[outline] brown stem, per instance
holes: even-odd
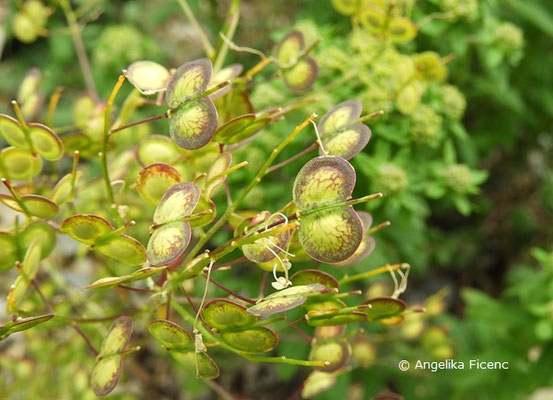
[[[34,287],[37,292],[41,298],[42,301],[48,309],[49,313],[54,314],[54,310],[52,306],[48,300],[46,298],[40,289],[39,285],[38,284],[34,278],[32,281],[31,279],[31,283]]]
[[[255,305],[256,303],[254,300],[244,297],[238,294],[227,288],[223,285],[212,278],[210,276],[209,281],[221,289],[233,296],[241,300],[250,304]],[[206,274],[202,274],[203,277],[207,279],[207,275]]]
[[[199,312],[193,303],[192,299],[190,297],[184,287],[182,289],[185,295],[187,301],[190,306],[194,312],[195,313]]]
[[[318,144],[316,141],[307,148],[286,160],[272,166],[267,170],[267,174],[268,174],[286,165],[307,154],[318,147]]]
[[[218,270],[228,266],[230,266],[243,262],[248,261],[248,259],[244,256],[234,260],[228,261],[230,262],[223,263],[213,267],[212,271]]]
[[[264,293],[265,289],[269,274],[269,271],[265,271],[265,272],[262,278],[260,285],[258,298],[260,299],[264,297]]]
[[[69,1],[63,1],[60,3],[64,12],[74,44],[77,56],[87,88],[95,102],[99,102],[99,98],[93,77],[92,71],[90,65],[85,48],[85,47],[80,34],[80,28],[78,24],[77,19]]]
[[[96,356],[98,356],[99,353],[93,345],[90,340],[86,335],[75,322],[71,324],[73,325],[72,326],[81,337],[83,338],[90,349],[94,354]]]
[[[135,292],[147,293],[151,293],[154,291],[150,289],[138,288],[133,287],[125,285],[118,285],[117,287],[121,288],[122,289]]]
[[[164,113],[164,114],[148,118],[128,124],[119,127],[111,130],[112,134],[119,131],[135,126],[146,123],[161,119],[168,118],[169,114],[168,112]]]

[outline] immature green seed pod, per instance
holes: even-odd
[[[18,13],[14,18],[12,27],[14,36],[20,41],[26,43],[31,43],[38,39],[40,28],[37,24],[36,25],[33,21],[28,15],[22,13]]]
[[[46,26],[47,18],[51,13],[50,9],[43,4],[39,1],[35,0],[25,1],[23,11],[37,26],[42,27]]]

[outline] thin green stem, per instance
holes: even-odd
[[[83,75],[87,89],[96,102],[99,102],[99,98],[87,54],[86,53],[85,47],[80,34],[81,29],[78,23],[77,18],[68,0],[63,0],[59,2],[65,15],[69,28],[74,44],[77,56]]]
[[[25,120],[22,112],[17,101],[13,99],[11,103],[17,118],[20,123],[26,140],[32,155],[36,157],[36,154],[32,140],[30,136],[30,131],[28,126]]]
[[[381,274],[387,273],[391,270],[394,271],[400,269],[404,269],[409,267],[409,265],[405,263],[399,263],[397,264],[387,265],[365,272],[350,276],[346,275],[339,281],[339,284],[342,285],[355,281],[364,279]]]
[[[319,144],[315,142],[312,144],[307,148],[286,160],[272,166],[267,170],[267,174],[268,174],[285,166],[309,153],[317,148]]]
[[[61,96],[63,89],[62,87],[57,87],[55,91],[50,98],[48,108],[46,119],[45,121],[47,126],[51,127],[53,125],[55,112]]]
[[[232,40],[237,28],[240,15],[239,8],[240,4],[240,0],[233,0],[229,8],[225,19],[226,21],[225,25],[223,26],[224,36],[230,40]],[[222,67],[226,58],[228,52],[229,46],[228,42],[223,40],[221,37],[219,44],[214,65],[214,70],[219,71]]]
[[[191,24],[196,32],[201,43],[208,58],[213,58],[215,54],[215,50],[194,14],[192,10],[189,6],[186,0],[177,0],[188,20]]]
[[[19,206],[22,210],[25,215],[29,218],[32,216],[22,201],[20,197],[15,191],[11,185],[6,178],[1,178],[1,181],[11,194],[14,200]]]
[[[102,149],[100,154],[104,181],[106,188],[107,197],[109,204],[110,211],[113,217],[119,226],[121,223],[121,219],[118,213],[114,198],[113,190],[109,176],[107,157],[110,134],[110,121],[111,111],[114,100],[122,85],[125,79],[125,75],[123,74],[119,76],[118,80],[113,89],[106,105],[104,113],[104,131]]]

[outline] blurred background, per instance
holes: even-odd
[[[380,39],[343,7],[348,1],[310,0],[242,0],[240,8],[241,17],[233,42],[271,54],[275,42],[292,29],[302,30],[308,43],[321,39],[312,53],[321,71],[314,89],[317,101],[263,133],[234,157],[248,161],[252,167],[238,172],[230,182],[237,187],[248,182],[277,142],[311,111],[322,115],[339,102],[353,98],[362,102],[365,114],[383,109],[384,114],[369,122],[373,137],[364,151],[353,160],[359,194],[383,192],[384,198],[366,206],[376,223],[391,221],[391,226],[375,234],[376,249],[368,259],[348,270],[350,274],[389,263],[406,262],[412,266],[408,287],[402,298],[410,304],[426,307],[427,313],[408,315],[401,326],[370,328],[351,372],[338,376],[336,384],[315,399],[368,399],[380,392],[391,389],[409,399],[553,399],[553,124],[553,3],[549,0],[367,0],[369,7],[390,7],[417,25],[417,37],[384,47],[378,45]],[[71,3],[82,28],[83,49],[91,61],[93,82],[101,99],[106,99],[120,71],[134,61],[148,59],[173,67],[203,55],[200,39],[176,0],[135,1],[76,0]],[[66,20],[58,1],[0,1],[0,112],[10,113],[10,101],[21,94],[20,83],[31,68],[39,68],[39,89],[27,100],[29,116],[59,87],[64,87],[53,125],[60,128],[73,124],[76,101],[87,89]],[[5,398],[89,398],[79,388],[87,385],[88,376],[74,365],[80,363],[72,344],[54,360],[42,359],[46,345],[36,333],[38,347],[3,353],[0,343],[0,393],[9,387]],[[141,369],[130,363],[115,398],[149,398],[210,399],[218,396],[202,383],[146,350],[136,357]],[[221,384],[241,399],[291,399],[308,372],[298,367],[247,364],[230,356],[221,358]],[[265,209],[290,198],[290,188],[298,168],[309,158],[302,158],[263,182],[245,201],[248,207]],[[399,360],[438,359],[509,361],[508,371],[399,371]],[[230,2],[224,0],[187,1],[211,41],[216,43]],[[255,85],[250,98],[256,111],[292,100],[281,83],[268,80]],[[255,54],[229,52],[227,63],[237,62],[249,68],[260,60]],[[310,348],[300,341],[282,341],[281,352],[306,356]],[[372,296],[391,293],[391,280],[386,276],[367,287]],[[410,79],[412,64],[433,67],[436,74]],[[163,132],[163,123],[132,131],[134,138]],[[259,278],[251,279],[243,272],[228,287],[243,285],[257,288]],[[285,151],[289,157],[308,146],[313,140],[306,138]],[[3,208],[0,214],[3,227],[14,220]],[[47,353],[56,353],[57,341]],[[11,278],[0,285],[7,289]]]

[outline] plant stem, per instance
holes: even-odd
[[[240,0],[233,0],[229,8],[225,19],[226,21],[225,25],[223,26],[224,36],[228,38],[231,42],[233,38],[238,24],[240,15],[239,8],[240,4]],[[216,57],[214,65],[214,71],[219,71],[222,67],[226,58],[229,46],[228,42],[221,39],[220,38],[219,47],[216,53]]]
[[[19,105],[16,100],[12,100],[12,102],[11,103],[18,120],[20,123],[26,139],[28,145],[32,155],[36,157],[36,153],[31,139],[30,134],[29,128],[25,120]]]
[[[125,285],[117,285],[117,287],[118,287],[125,290],[143,293],[152,293],[153,291],[152,289],[137,288]]]
[[[37,292],[41,298],[42,301],[47,308],[48,312],[52,314],[54,314],[54,310],[51,304],[46,298],[40,289],[39,285],[38,284],[35,279],[32,279],[31,282]]]
[[[30,219],[31,215],[28,210],[25,206],[20,197],[15,191],[13,187],[11,185],[6,178],[1,178],[1,181],[11,194],[14,200],[19,206],[22,210],[25,215]]]
[[[244,256],[243,256],[239,258],[225,263],[223,263],[213,267],[213,271],[222,269],[226,267],[230,266],[243,262],[248,261],[248,259]]]
[[[214,380],[206,379],[202,379],[209,387],[219,395],[221,399],[226,400],[235,400],[237,399],[223,387],[215,381]]]
[[[209,281],[232,296],[237,298],[243,301],[253,305],[257,303],[253,300],[242,296],[225,287],[225,286],[218,282],[213,279],[213,278],[209,277]],[[203,274],[202,276],[207,279],[207,275]]]
[[[121,126],[111,130],[112,134],[122,130],[142,124],[151,122],[157,120],[166,118],[170,117],[168,112],[164,113],[164,114],[148,118],[138,121]]]
[[[96,356],[98,356],[99,353],[93,345],[90,340],[86,335],[80,328],[75,321],[71,325],[79,335],[83,338],[90,349],[94,354]]]
[[[385,228],[391,225],[391,223],[390,221],[386,221],[368,230],[367,234],[372,234],[377,232],[384,228]]]
[[[186,0],[177,0],[188,20],[191,24],[196,32],[201,43],[208,58],[214,58],[215,50],[206,35],[200,24],[196,18],[192,10],[189,6]]]
[[[383,266],[363,273],[361,273],[351,276],[345,275],[339,282],[340,285],[363,279],[384,273],[390,272],[390,269],[394,271],[400,269],[406,269],[409,265],[405,263],[399,263],[397,264]]]
[[[62,0],[60,3],[66,18],[74,44],[77,56],[85,82],[87,88],[90,94],[96,102],[99,102],[99,98],[93,77],[92,71],[90,65],[86,52],[85,47],[80,34],[80,29],[75,14],[70,5],[70,1],[66,0]]]
[[[267,174],[268,174],[296,160],[297,159],[302,157],[312,151],[318,147],[318,144],[316,141],[307,148],[286,160],[272,166],[267,170]]]
[[[110,135],[110,116],[114,100],[125,79],[125,75],[123,74],[119,76],[118,80],[113,89],[106,105],[104,113],[104,131],[101,155],[101,160],[104,182],[106,187],[107,197],[109,204],[110,211],[119,226],[121,223],[121,219],[118,213],[114,199],[113,190],[109,176],[107,157],[108,147]]]
[[[53,124],[54,115],[63,90],[63,88],[58,86],[55,91],[50,98],[46,119],[45,121],[47,126],[51,127]]]

